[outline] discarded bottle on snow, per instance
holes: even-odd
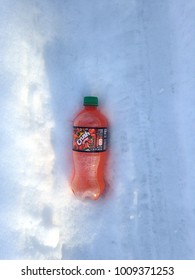
[[[78,114],[75,118],[73,124],[73,156],[74,170],[71,185],[73,193],[80,198],[89,198],[94,200],[98,199],[103,192],[105,188],[105,182],[104,178],[105,174],[105,167],[108,155],[107,156],[108,134],[108,122],[106,117],[102,114],[98,108],[98,98],[93,96],[85,96],[84,99],[84,107]]]

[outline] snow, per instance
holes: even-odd
[[[147,0],[105,0],[29,1],[17,1],[9,0],[0,2],[0,86],[1,90],[0,101],[0,156],[0,192],[0,259],[195,259],[195,155],[195,134],[194,129],[195,107],[195,63],[193,58],[195,51],[195,2],[182,0]],[[97,201],[81,201],[75,198],[70,189],[69,178],[72,166],[71,159],[71,127],[74,116],[81,106],[83,97],[90,94],[97,95],[100,101],[101,109],[109,118],[111,137],[107,179],[109,187],[103,197]]]

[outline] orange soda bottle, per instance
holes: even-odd
[[[98,108],[98,98],[93,96],[85,96],[84,99],[84,108],[78,113],[73,122],[73,158],[74,170],[71,182],[71,187],[74,194],[80,198],[89,198],[95,200],[99,198],[103,192],[105,188],[105,182],[104,178],[105,174],[105,167],[108,156],[107,148],[108,144],[108,122],[106,117],[102,114]]]

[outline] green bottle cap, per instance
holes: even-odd
[[[84,99],[84,106],[98,106],[98,98],[94,96],[85,96]]]

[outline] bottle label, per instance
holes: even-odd
[[[106,127],[80,127],[74,126],[73,129],[73,149],[74,151],[83,152],[101,152],[106,151],[107,147],[107,140],[108,128]]]

